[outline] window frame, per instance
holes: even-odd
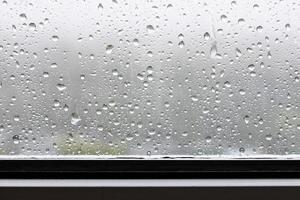
[[[300,178],[300,160],[268,160],[264,159],[250,160],[246,159],[224,160],[211,160],[161,159],[152,160],[150,159],[124,159],[90,160],[57,160],[0,160],[0,178],[5,179],[32,179],[36,178],[57,179],[133,179],[199,179],[230,178],[234,179],[243,178]]]

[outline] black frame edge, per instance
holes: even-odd
[[[0,178],[5,179],[32,179],[36,178],[59,179],[122,179],[130,178],[131,179],[156,178],[167,178],[182,179],[187,178],[191,179],[204,178],[300,178],[300,160],[170,160],[165,160],[0,160]]]

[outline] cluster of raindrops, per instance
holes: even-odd
[[[295,155],[300,154],[300,2],[296,0],[245,1],[227,0],[214,0],[168,1],[158,0],[140,1],[120,0],[82,1],[44,1],[32,0],[21,2],[14,0],[3,0],[0,6],[0,151],[1,155],[55,155],[136,156],[238,156]]]

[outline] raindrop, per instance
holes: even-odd
[[[19,15],[22,20],[26,20],[27,18],[27,17],[25,13],[23,13]]]
[[[98,9],[101,10],[104,8],[102,4],[100,2],[98,5]]]
[[[57,64],[55,63],[53,63],[49,66],[52,68],[57,68]]]
[[[184,46],[185,45],[183,41],[180,41],[178,45],[180,48],[183,48]]]
[[[289,25],[291,24],[287,24],[285,25],[286,31],[290,31],[291,26]]]
[[[196,102],[200,99],[195,95],[193,95],[192,97],[191,95],[191,100],[194,102]]]
[[[147,25],[146,27],[148,31],[148,33],[152,34],[153,32],[154,34],[154,27],[151,25]]]
[[[58,83],[56,86],[59,91],[62,91],[66,89],[66,86],[63,84]]]
[[[81,119],[77,113],[73,112],[71,115],[71,124],[76,125],[81,121]]]
[[[36,29],[36,24],[34,23],[29,23],[29,27],[31,31],[35,31]]]
[[[114,46],[112,45],[107,45],[106,48],[106,52],[107,54],[111,54],[113,50]]]
[[[244,118],[245,124],[248,124],[250,120],[250,118],[247,114]]]
[[[207,40],[211,39],[210,38],[210,35],[207,31],[204,35],[204,39]]]
[[[59,39],[60,38],[56,35],[55,35],[53,36],[52,37],[52,41],[57,42]]]
[[[20,139],[19,135],[15,135],[11,138],[13,139],[13,143],[15,144],[19,144],[20,143]]]
[[[257,26],[256,29],[257,32],[262,32],[263,27],[261,26]]]

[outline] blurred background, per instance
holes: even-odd
[[[63,156],[94,156],[98,158],[126,156],[152,157],[177,156],[200,157],[268,157],[297,156],[300,152],[300,15],[300,2],[296,0],[271,0],[267,1],[217,0],[142,0],[138,1],[122,0],[67,0],[63,1],[47,0],[1,0],[0,10],[0,157],[26,156],[56,157]]]

